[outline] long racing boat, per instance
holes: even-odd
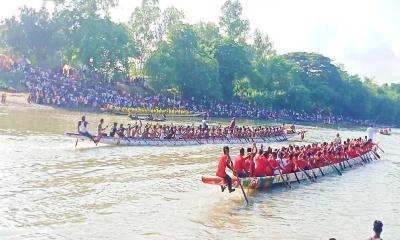
[[[216,144],[242,144],[251,142],[259,143],[263,143],[282,142],[294,137],[298,135],[297,133],[290,134],[286,134],[282,133],[282,134],[274,136],[251,138],[233,138],[199,139],[144,139],[122,138],[105,136],[101,138],[100,143],[108,144],[112,145],[131,146],[184,146],[193,145]],[[66,132],[65,135],[76,139],[88,140],[91,141],[89,137],[76,133],[70,132]]]
[[[334,164],[323,167],[306,170],[304,172],[300,172],[278,175],[262,177],[252,177],[240,178],[233,176],[232,179],[232,188],[240,188],[240,185],[245,188],[255,189],[260,190],[266,190],[274,186],[290,185],[292,183],[303,181],[312,181],[315,177],[317,178],[332,174],[337,174],[341,175],[341,171],[344,169],[353,168],[364,165],[370,162],[373,158],[377,159],[377,156],[373,150],[370,151],[358,157],[350,159],[341,163]],[[218,185],[222,186],[226,186],[226,182],[223,178],[216,176],[202,176],[202,182],[208,184]]]

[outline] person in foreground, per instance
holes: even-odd
[[[372,237],[367,239],[370,240],[382,240],[382,238],[380,236],[382,232],[383,224],[381,221],[377,220],[375,220],[373,224],[373,230],[375,233],[376,234]]]
[[[108,124],[107,126],[103,128],[104,120],[105,119],[100,119],[99,123],[97,127],[97,135],[95,139],[96,139],[96,146],[99,143],[102,137],[107,136],[107,135],[104,131],[108,128]]]
[[[88,122],[86,120],[85,116],[82,116],[81,121],[78,121],[78,132],[79,134],[90,138],[93,142],[97,144],[97,143],[93,136],[88,132],[87,128]]]
[[[221,157],[220,158],[217,169],[216,176],[223,178],[226,182],[230,193],[235,191],[236,190],[232,188],[232,180],[230,176],[226,173],[226,167],[227,167],[233,171],[234,171],[231,165],[232,165],[231,160],[229,153],[229,148],[228,146],[224,146],[223,149],[223,153]],[[225,186],[221,186],[221,189],[222,193],[225,189]]]

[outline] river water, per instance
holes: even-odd
[[[118,147],[101,145],[95,147],[93,143],[81,142],[75,148],[75,140],[64,136],[64,131],[74,131],[82,113],[72,112],[35,105],[9,104],[0,108],[0,239],[243,239],[328,239],[332,237],[339,239],[365,239],[372,235],[372,221],[379,218],[384,224],[383,239],[399,239],[400,221],[400,159],[397,145],[400,141],[400,131],[396,128],[391,136],[377,136],[381,146],[385,151],[381,159],[363,167],[346,171],[342,176],[332,175],[313,183],[294,184],[293,190],[279,189],[250,193],[250,203],[247,207],[240,191],[232,193],[221,193],[218,186],[206,185],[201,182],[201,176],[214,174],[222,146],[211,145],[182,147]],[[338,130],[307,127],[306,142],[331,140]],[[99,118],[103,117],[107,123],[114,121],[127,123],[127,117],[93,114],[86,114],[93,132]],[[354,130],[338,129],[343,138],[364,136],[365,129]],[[239,146],[233,146],[233,153],[237,153]],[[271,146],[281,146],[288,143],[278,143]]]

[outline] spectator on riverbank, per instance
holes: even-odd
[[[265,120],[296,121],[296,122],[303,121],[332,124],[343,121],[343,116],[324,115],[321,111],[317,110],[311,113],[303,111],[295,111],[287,109],[273,110],[269,108],[264,108],[246,101],[238,101],[230,103],[225,103],[204,98],[202,99],[184,99],[176,96],[173,98],[160,93],[150,96],[128,93],[119,91],[116,83],[112,82],[93,72],[86,70],[81,71],[75,70],[73,74],[66,74],[62,70],[46,69],[25,65],[27,66],[17,66],[25,72],[25,78],[20,82],[28,88],[30,95],[30,101],[34,103],[49,105],[65,108],[79,108],[89,110],[97,110],[109,104],[115,107],[137,108],[150,109],[184,109],[193,112],[207,112],[209,117],[232,117],[253,118]],[[131,80],[129,85],[144,87],[144,79],[139,77]],[[361,122],[348,118],[345,120],[357,124]]]
[[[1,99],[1,103],[4,104],[6,103],[6,98],[7,96],[5,92],[3,94],[2,92]]]

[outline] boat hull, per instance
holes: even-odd
[[[232,187],[236,188],[240,188],[240,183],[245,188],[255,189],[260,190],[266,190],[271,187],[277,185],[284,185],[286,180],[289,183],[300,181],[304,181],[308,180],[307,175],[301,172],[297,172],[295,176],[295,173],[279,175],[263,177],[256,177],[238,178],[234,176],[232,178]],[[368,157],[375,158],[375,157],[371,150],[370,152],[360,156],[341,163],[344,169],[350,168],[349,164],[353,167],[361,166]],[[324,167],[320,167],[321,171],[317,168],[309,170],[304,170],[308,175],[312,177],[317,176],[317,178],[327,175],[332,174],[336,174],[337,170],[332,166],[326,166]],[[208,184],[219,185],[226,186],[226,182],[223,178],[216,176],[202,176],[202,182]],[[341,168],[339,163],[334,165],[340,170]],[[321,170],[322,171],[324,175],[322,175]]]
[[[177,140],[161,140],[139,139],[107,137],[101,137],[100,143],[115,145],[128,146],[186,146],[193,145],[216,144],[245,144],[254,142],[257,143],[262,143],[281,142],[286,141],[290,138],[295,136],[285,134],[283,135],[261,138],[246,139],[242,138],[228,139],[229,138],[221,139],[208,139],[210,140],[202,139],[195,140],[191,139],[185,140],[181,139]],[[85,136],[76,133],[67,132],[65,135],[73,138],[92,141],[89,137]]]

